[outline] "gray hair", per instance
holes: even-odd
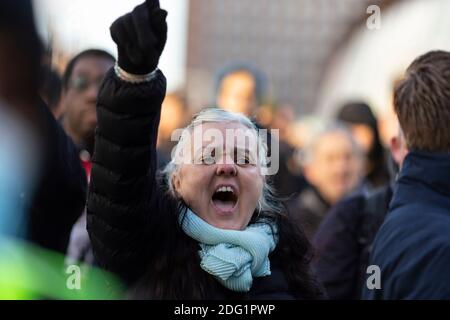
[[[243,114],[229,111],[215,107],[208,107],[203,109],[193,117],[193,119],[190,124],[181,131],[181,136],[172,153],[172,156],[170,161],[163,170],[163,175],[168,187],[169,194],[175,198],[179,197],[175,190],[173,183],[173,175],[180,170],[181,163],[178,158],[186,143],[184,138],[187,134],[191,135],[195,127],[205,123],[232,122],[238,122],[254,132],[257,136],[258,150],[258,161],[260,166],[266,165],[268,161],[267,146],[265,139],[258,134],[258,129],[254,123],[247,117]],[[258,212],[266,211],[279,212],[278,208],[273,203],[275,198],[274,191],[267,178],[263,178],[263,188],[262,193],[258,202]]]
[[[355,152],[356,156],[361,157],[363,156],[363,151],[356,141],[351,132],[346,124],[336,121],[337,122],[332,122],[327,125],[316,133],[306,145],[303,151],[301,151],[300,158],[300,162],[302,165],[306,165],[312,162],[314,157],[316,147],[321,139],[325,136],[334,133],[339,133],[346,137],[349,142],[351,143],[353,151]]]

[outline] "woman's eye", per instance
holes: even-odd
[[[201,159],[201,163],[204,164],[208,165],[210,164],[214,164],[215,162],[215,158],[211,156],[202,156]]]
[[[236,159],[236,163],[239,165],[246,165],[250,164],[250,159],[247,157],[240,157]]]

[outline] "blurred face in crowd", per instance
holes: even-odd
[[[278,129],[280,140],[287,141],[292,134],[289,130],[290,126],[293,122],[295,117],[295,113],[293,107],[288,105],[285,105],[278,108],[275,113],[273,120],[271,124],[271,128]]]
[[[375,138],[374,133],[370,127],[364,124],[352,124],[351,126],[350,124],[350,129],[355,140],[364,152],[365,154],[369,154],[370,150],[371,150],[374,143]]]
[[[254,77],[246,70],[234,72],[226,76],[222,81],[219,93],[217,100],[218,106],[226,110],[236,112],[242,113],[247,116],[252,116],[257,106],[256,91],[256,83]]]
[[[378,123],[378,129],[380,133],[380,138],[383,145],[387,148],[390,144],[393,137],[395,137],[400,128],[399,125],[397,115],[396,115],[392,106],[382,114]]]
[[[170,141],[172,132],[176,129],[180,128],[184,121],[184,107],[182,102],[177,96],[168,94],[165,98],[163,102],[161,110],[160,123],[158,129],[158,144],[165,143]]]
[[[75,63],[72,74],[69,80],[68,87],[65,92],[63,99],[65,110],[64,123],[64,127],[69,136],[73,139],[76,144],[80,143],[85,139],[89,139],[93,137],[97,122],[96,109],[97,94],[101,83],[108,69],[113,66],[114,62],[110,59],[105,57],[91,56],[83,56]]]
[[[334,204],[346,194],[354,190],[360,181],[362,172],[362,160],[361,156],[348,136],[342,132],[337,131],[324,134],[316,142],[311,151],[311,157],[305,166],[304,171],[306,177],[311,184],[316,187],[321,194],[330,204]]]
[[[264,178],[261,174],[260,168],[257,158],[257,139],[255,131],[247,128],[243,124],[236,122],[221,122],[217,123],[206,123],[195,127],[192,133],[192,139],[198,134],[213,128],[222,135],[223,141],[216,141],[203,135],[201,143],[197,149],[193,146],[189,146],[192,151],[190,155],[186,154],[180,169],[173,175],[173,182],[176,192],[197,215],[213,226],[224,229],[241,230],[247,226],[257,206],[262,193]],[[228,144],[227,133],[237,134],[241,129],[248,133],[247,143],[241,139],[231,138],[232,148]]]

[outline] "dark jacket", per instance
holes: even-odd
[[[87,182],[85,173],[81,165],[76,147],[57,122],[44,102],[40,99],[38,107],[38,124],[43,132],[42,164],[39,179],[34,193],[31,198],[27,200],[29,208],[29,214],[26,222],[27,228],[26,239],[45,248],[65,254],[69,241],[70,233],[73,225],[80,216],[84,208],[87,194]]]
[[[199,244],[183,232],[178,223],[178,216],[182,207],[181,203],[168,194],[165,184],[156,177],[157,164],[156,155],[156,144],[161,104],[165,94],[166,82],[164,75],[159,71],[150,82],[139,84],[132,84],[122,81],[116,77],[112,69],[107,74],[98,96],[98,124],[87,210],[87,227],[96,258],[100,265],[120,276],[132,289],[130,295],[134,298],[164,298],[187,299],[199,298],[222,299],[228,298],[237,299],[249,298],[260,299],[288,299],[306,297],[306,292],[298,292],[292,289],[292,276],[308,281],[308,275],[295,275],[291,270],[296,270],[293,265],[280,263],[279,256],[296,256],[290,251],[291,247],[301,252],[301,244],[289,247],[283,246],[281,237],[277,249],[270,256],[272,275],[255,279],[249,293],[236,293],[225,288],[210,275],[200,268]],[[279,226],[280,233],[284,226]]]
[[[330,205],[321,195],[317,189],[312,186],[307,186],[300,194],[288,201],[287,205],[289,212],[293,215],[295,223],[304,230],[308,238],[311,242],[317,230],[330,209]]]
[[[313,244],[315,249],[315,256],[313,265],[319,280],[323,284],[330,299],[360,299],[362,287],[366,280],[369,256],[374,238],[386,215],[392,195],[392,187],[388,185],[368,193],[360,192],[343,199],[332,208],[320,226],[314,238]]]
[[[370,260],[370,265],[379,265],[381,272],[381,289],[369,289],[365,287],[363,293],[363,298],[368,299],[450,299],[450,153],[431,153],[419,151],[411,151],[405,159],[394,192],[388,215],[376,236]]]
[[[272,180],[273,182],[272,184],[276,191],[278,196],[284,198],[295,197],[308,187],[309,185],[305,177],[300,173],[295,173],[290,170],[289,165],[294,153],[294,149],[285,142],[279,139],[279,168],[277,174],[273,176]]]

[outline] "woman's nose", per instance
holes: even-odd
[[[216,174],[219,175],[224,175],[235,176],[237,173],[236,165],[233,163],[225,163],[221,164],[218,164],[217,167]]]

